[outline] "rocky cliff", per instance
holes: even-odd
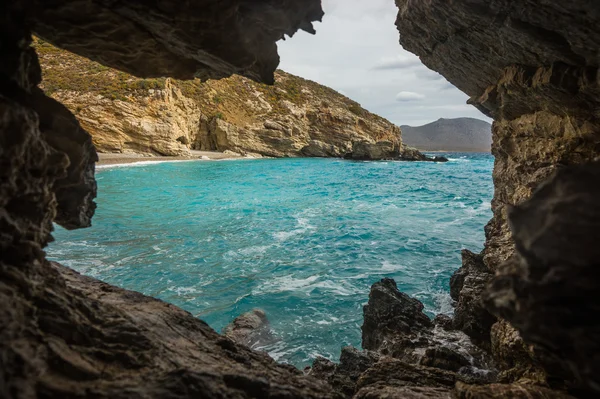
[[[397,158],[403,152],[399,128],[388,121],[364,109],[357,103],[329,88],[281,71],[275,72],[275,85],[261,84],[240,76],[203,82],[199,80],[183,81],[169,78],[141,79],[113,69],[52,46],[39,39],[35,44],[43,69],[43,89],[70,109],[92,137],[96,148],[102,152],[133,152],[164,155],[189,155],[190,150],[231,151],[243,154],[256,154],[274,157],[351,157],[355,153],[356,158]]]
[[[486,229],[486,248],[481,255],[463,252],[463,267],[452,277],[451,292],[456,301],[456,318],[437,317],[434,323],[426,318],[419,302],[398,292],[392,280],[375,283],[364,311],[363,350],[344,348],[339,366],[319,359],[308,377],[215,333],[207,325],[173,306],[87,278],[46,260],[43,249],[51,239],[53,221],[68,228],[89,227],[95,208],[94,164],[97,157],[91,138],[69,110],[40,90],[41,70],[31,39],[32,31],[60,47],[143,78],[166,76],[180,79],[223,78],[235,73],[266,83],[273,82],[277,59],[275,41],[300,29],[313,31],[311,22],[322,17],[319,1],[301,0],[158,2],[152,1],[118,2],[103,0],[17,0],[0,4],[0,265],[0,396],[10,398],[56,397],[139,398],[264,398],[319,398],[352,396],[359,398],[546,398],[597,397],[600,390],[598,271],[600,211],[599,173],[599,119],[600,9],[595,1],[507,0],[396,0],[402,44],[471,97],[471,103],[495,118],[493,152],[496,157],[494,217]],[[240,333],[253,323],[240,321],[230,334]],[[491,375],[476,372],[482,368],[493,371]]]
[[[434,122],[421,126],[401,126],[402,132],[402,139],[405,144],[424,151],[490,152],[492,143],[491,124],[481,120],[472,118],[462,118],[446,119],[442,118]]]
[[[600,286],[599,274],[593,274],[598,262],[584,256],[594,251],[591,245],[584,249],[575,244],[580,233],[562,236],[564,241],[573,243],[572,249],[562,254],[563,264],[554,257],[559,238],[552,233],[554,223],[572,217],[573,228],[598,239],[598,230],[589,231],[596,210],[575,199],[587,195],[595,197],[590,186],[588,194],[573,194],[573,205],[568,205],[566,190],[556,188],[553,200],[549,196],[535,203],[555,200],[555,207],[547,207],[548,215],[516,212],[511,217],[511,209],[524,203],[549,177],[559,173],[557,179],[565,179],[562,169],[592,162],[600,153],[600,45],[600,8],[597,2],[581,0],[567,2],[529,0],[517,2],[501,0],[456,2],[396,0],[399,11],[397,22],[402,45],[419,56],[424,64],[442,74],[453,84],[471,97],[469,102],[494,119],[492,152],[495,156],[493,218],[487,226],[485,249],[481,256],[465,255],[459,281],[463,281],[457,289],[457,316],[454,325],[489,347],[503,371],[501,378],[505,381],[526,381],[598,392],[598,358],[589,354],[598,352],[593,337],[600,332],[597,303],[590,304],[589,288]],[[532,213],[535,206],[527,206]],[[534,245],[538,252],[530,252]]]

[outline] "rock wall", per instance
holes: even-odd
[[[107,9],[97,16],[101,2],[45,2],[35,9],[31,2],[13,1],[0,4],[0,188],[0,398],[68,397],[129,398],[181,398],[192,397],[221,398],[306,398],[338,397],[325,383],[304,375],[292,367],[277,364],[267,356],[253,351],[219,335],[198,319],[174,306],[79,275],[71,270],[47,261],[42,248],[51,240],[52,221],[70,228],[87,227],[94,212],[95,181],[94,176],[95,151],[90,137],[66,108],[44,94],[37,86],[41,80],[41,71],[35,51],[31,46],[31,24],[46,22],[41,29],[61,42],[66,29],[73,29],[79,22],[105,18],[85,35],[72,36],[71,40],[91,40],[87,44],[92,54],[99,48],[110,49],[110,37],[93,35],[98,29],[117,30],[124,24],[130,30],[137,26],[140,32],[129,31],[131,40],[152,33],[132,20],[112,19]],[[279,38],[295,19],[293,2],[270,2],[272,10],[287,18],[260,25],[253,33],[259,35],[262,28]],[[202,36],[201,27],[186,25],[186,13],[177,18],[170,19],[175,37],[177,25],[192,37]],[[225,14],[245,5],[238,2],[194,2],[196,6],[206,4]],[[196,72],[211,74],[219,71],[196,64]],[[158,61],[154,73],[170,72]],[[148,1],[144,10],[151,15],[157,12]],[[142,54],[157,47],[137,48]],[[151,34],[155,38],[166,32],[158,31]],[[309,24],[310,19],[300,19],[298,23]],[[41,12],[43,6],[49,6],[48,14]],[[115,35],[115,42],[128,36]],[[172,57],[172,52],[164,52],[161,56]],[[147,54],[160,60],[161,54]],[[179,5],[183,12],[190,5]]]
[[[494,119],[493,140],[495,194],[492,204],[494,216],[486,228],[486,242],[482,257],[485,266],[496,275],[480,273],[458,293],[458,304],[469,302],[475,292],[478,299],[471,308],[478,317],[461,314],[472,320],[484,320],[480,313],[483,309],[481,298],[511,293],[511,312],[504,312],[498,303],[487,303],[487,308],[502,319],[490,328],[491,323],[480,323],[475,330],[480,337],[482,330],[491,330],[489,344],[499,364],[504,365],[506,381],[526,380],[559,385],[564,384],[598,391],[600,385],[590,379],[588,372],[599,367],[576,357],[567,343],[557,344],[551,336],[558,336],[572,328],[582,328],[588,338],[594,335],[597,327],[575,327],[574,318],[598,319],[597,308],[584,305],[566,309],[541,299],[552,295],[550,286],[540,281],[552,275],[554,283],[573,289],[567,294],[564,290],[556,300],[575,304],[561,296],[577,297],[585,304],[585,291],[573,288],[579,284],[600,286],[598,279],[582,282],[583,276],[575,270],[559,273],[554,263],[546,274],[533,273],[524,258],[528,253],[523,248],[517,253],[508,217],[511,207],[524,203],[540,185],[555,173],[568,166],[589,163],[600,155],[600,33],[597,28],[600,17],[600,8],[596,2],[581,0],[567,2],[528,0],[516,2],[506,0],[445,2],[440,0],[424,1],[396,0],[399,10],[397,22],[402,45],[419,56],[424,64],[444,75],[448,80],[471,97],[469,102]],[[511,276],[515,289],[501,288],[506,274]],[[557,323],[549,313],[559,308],[565,318]],[[541,291],[525,293],[521,288],[535,286]],[[588,350],[594,352],[594,348],[587,339],[582,339]],[[461,273],[467,274],[468,263],[471,258],[467,257]],[[522,320],[536,320],[536,327]],[[532,333],[542,328],[546,334]],[[598,239],[598,231],[589,233]],[[576,223],[587,225],[581,218]],[[596,261],[588,260],[588,268]],[[567,242],[576,237],[564,237]],[[542,231],[547,227],[537,224]],[[567,357],[556,357],[557,352]]]
[[[190,155],[190,150],[226,151],[275,157],[354,157],[360,159],[398,158],[403,152],[400,129],[390,122],[365,110],[357,103],[329,88],[281,71],[275,72],[275,86],[267,86],[239,76],[205,82],[168,79],[142,79],[108,68],[84,58],[56,48],[41,40],[37,40],[36,44],[43,70],[43,88],[72,111],[86,130],[91,134],[96,148],[102,152],[132,152],[163,155]]]
[[[49,41],[80,54],[143,77],[220,78],[236,73],[271,83],[277,59],[275,41],[299,28],[312,31],[311,22],[322,15],[318,1],[299,0],[162,2],[116,2],[105,0],[20,0],[0,3],[0,270],[0,397],[219,397],[324,398],[354,395],[358,398],[413,397],[447,398],[508,397],[570,398],[569,394],[594,398],[600,390],[598,274],[599,165],[589,161],[598,156],[600,32],[600,7],[593,1],[503,0],[420,1],[397,0],[402,44],[472,97],[470,102],[496,119],[494,127],[495,181],[494,218],[486,230],[486,249],[481,256],[464,252],[465,267],[454,277],[452,291],[463,314],[458,323],[439,316],[433,324],[424,320],[418,303],[398,293],[392,281],[384,280],[373,287],[363,329],[366,352],[345,348],[339,366],[319,359],[309,377],[223,337],[192,316],[168,304],[104,284],[47,261],[42,248],[51,240],[52,221],[69,228],[88,227],[95,208],[94,151],[90,137],[68,110],[39,90],[41,71],[35,50],[30,46],[32,31]],[[466,335],[453,330],[459,323],[467,334],[487,342],[499,372],[493,379],[467,370],[477,363],[464,354]],[[483,306],[500,319],[489,328],[478,314]],[[359,147],[379,146],[361,141]],[[550,183],[540,183],[552,173]]]

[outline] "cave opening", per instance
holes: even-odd
[[[494,181],[493,218],[486,228],[486,246],[481,254],[462,252],[463,267],[451,278],[451,293],[458,303],[454,319],[440,318],[435,325],[422,312],[422,304],[398,291],[395,282],[386,278],[372,287],[363,325],[363,345],[368,351],[344,348],[338,366],[320,358],[307,376],[217,334],[204,323],[172,305],[83,276],[45,258],[53,221],[68,228],[88,227],[95,208],[94,166],[97,156],[91,140],[69,110],[40,91],[41,74],[36,51],[30,46],[32,31],[55,44],[105,64],[149,78],[157,76],[223,78],[234,73],[270,83],[277,63],[276,40],[300,28],[312,32],[311,22],[322,17],[320,2],[283,1],[249,4],[204,2],[179,4],[116,4],[84,0],[72,2],[19,1],[1,5],[0,50],[2,54],[0,105],[0,224],[2,228],[0,261],[2,396],[185,397],[199,395],[210,397],[400,397],[408,395],[446,397],[590,396],[597,392],[597,289],[598,187],[598,67],[600,35],[596,28],[600,10],[592,1],[578,0],[568,4],[531,0],[518,5],[508,2],[418,2],[399,0],[398,26],[403,46],[470,96],[469,102],[494,119]],[[477,348],[493,357],[500,373],[493,375],[464,375],[463,343],[453,352],[446,346],[425,346],[422,353],[413,352],[415,337],[436,344],[441,330],[466,332]],[[254,40],[239,40],[244,29]]]

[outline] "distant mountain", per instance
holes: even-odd
[[[409,146],[414,147],[420,150],[431,151],[465,151],[490,152],[492,143],[491,126],[488,122],[472,118],[467,118],[445,119],[443,118],[423,126],[414,127],[408,126],[401,126],[402,134],[402,141]]]

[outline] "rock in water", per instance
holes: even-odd
[[[389,354],[403,350],[406,343],[415,340],[419,335],[430,331],[433,325],[430,319],[422,312],[424,307],[421,302],[399,291],[393,279],[385,278],[372,286],[368,302],[363,309],[364,319],[362,330],[362,347],[368,350],[379,351],[385,354]]]
[[[274,342],[275,338],[272,333],[268,319],[264,311],[259,309],[255,309],[237,317],[233,322],[228,325],[223,329],[222,334],[233,340],[237,343],[253,348],[264,346]]]

